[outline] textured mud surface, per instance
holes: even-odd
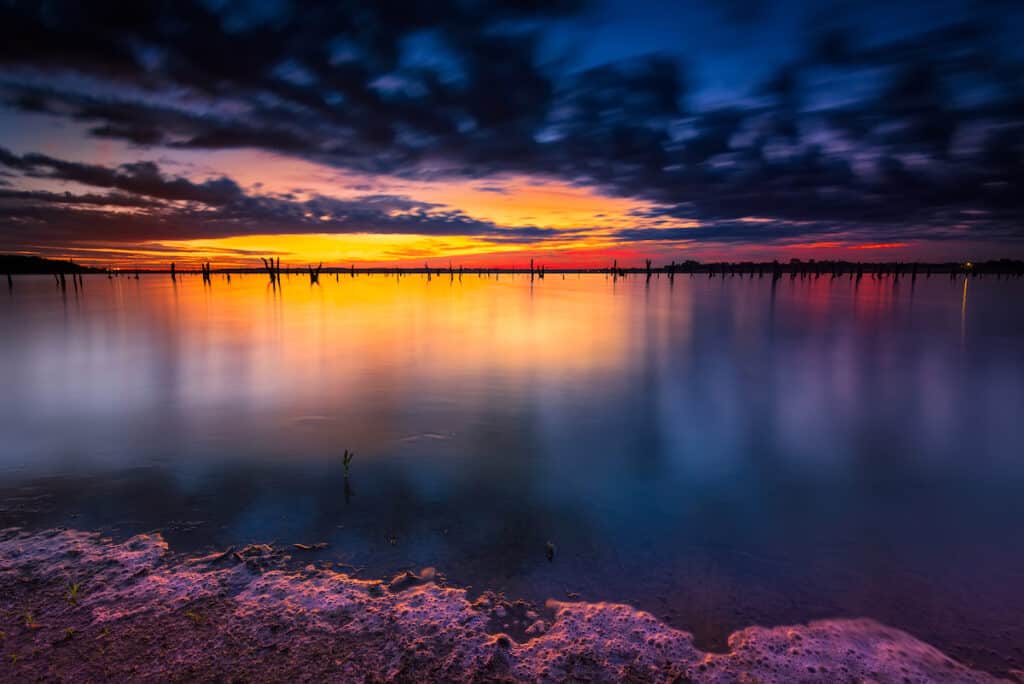
[[[432,570],[398,576],[389,582],[358,580],[328,568],[309,566],[297,571],[286,560],[292,550],[256,545],[200,558],[173,555],[160,535],[140,535],[118,544],[87,532],[57,531],[31,534],[8,529],[0,533],[0,679],[7,681],[500,681],[771,682],[997,682],[993,675],[969,669],[903,632],[866,620],[835,620],[788,627],[744,629],[730,636],[728,653],[707,653],[694,646],[692,637],[626,605],[552,602],[540,609],[487,594],[472,601],[462,589],[448,587]]]

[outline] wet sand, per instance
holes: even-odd
[[[750,627],[731,634],[726,652],[712,654],[695,647],[692,636],[628,606],[608,603],[554,602],[539,607],[487,593],[474,599],[432,569],[401,575],[390,581],[364,581],[325,566],[294,567],[303,549],[254,545],[197,558],[174,554],[159,534],[137,535],[120,544],[88,532],[63,530],[31,533],[11,529],[0,532],[0,677],[14,681],[622,681],[793,682],[797,681],[954,682],[1000,681],[992,674],[967,668],[910,635],[869,620],[830,620],[785,627]],[[1009,673],[1023,682],[1024,673]]]

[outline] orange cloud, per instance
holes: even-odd
[[[853,245],[850,247],[853,249],[862,250],[885,249],[908,247],[910,243],[904,242],[893,242],[889,243],[876,243]]]

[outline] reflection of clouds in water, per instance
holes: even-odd
[[[462,286],[416,278],[342,278],[312,290],[296,276],[271,298],[264,279],[251,276],[205,291],[197,278],[181,279],[174,297],[169,279],[147,277],[127,288],[88,278],[81,309],[63,313],[51,282],[30,280],[1,306],[0,369],[12,390],[0,395],[1,461],[9,487],[28,480],[53,493],[53,511],[33,518],[58,524],[68,512],[81,512],[83,524],[162,527],[170,520],[206,520],[205,526],[175,535],[175,543],[331,542],[325,555],[386,572],[431,564],[469,584],[490,583],[537,598],[581,589],[601,598],[633,597],[656,611],[660,592],[685,619],[742,625],[728,614],[741,603],[761,619],[805,619],[785,596],[800,595],[823,609],[863,614],[857,600],[883,612],[900,573],[919,575],[928,595],[945,595],[955,588],[948,576],[965,573],[984,587],[976,607],[945,597],[980,625],[991,626],[999,592],[992,567],[1024,570],[1020,553],[1002,543],[995,562],[963,568],[976,544],[1007,534],[1023,512],[1004,486],[1024,479],[1013,445],[1024,439],[1015,411],[1024,401],[1018,283],[971,282],[971,345],[960,348],[961,285],[932,278],[897,292],[888,281],[788,280],[714,279],[678,277],[676,281],[591,277],[530,283],[527,278],[464,279]],[[346,498],[342,449],[356,450]],[[554,564],[543,557],[548,539],[560,549]],[[935,558],[965,558],[936,568]]]
[[[129,284],[92,278],[82,308],[65,315],[45,282],[29,282],[3,313],[15,334],[5,336],[3,368],[11,388],[4,401],[8,438],[43,468],[57,451],[108,463],[165,448],[183,459],[293,451],[292,459],[345,447],[373,447],[368,454],[403,444],[446,441],[483,420],[498,435],[529,413],[545,443],[530,448],[554,451],[593,441],[588,448],[667,452],[674,463],[698,465],[698,473],[729,473],[743,453],[764,444],[806,464],[848,460],[860,434],[878,429],[900,435],[910,419],[913,436],[933,446],[953,440],[979,412],[950,397],[975,396],[976,402],[1000,405],[1000,397],[975,388],[981,370],[998,379],[1005,348],[989,359],[972,358],[969,373],[952,357],[946,321],[955,313],[945,281],[922,281],[916,309],[886,281],[783,280],[770,295],[765,280],[681,279],[675,286],[640,288],[640,279],[624,279],[613,288],[600,276],[530,289],[525,278],[494,281],[470,277],[458,288],[439,288],[413,276],[397,287],[390,279],[361,277],[315,289],[289,280],[273,302],[264,299],[265,279],[253,275],[213,292],[186,278],[172,292],[169,279],[147,278]],[[979,289],[979,317],[998,294]]]
[[[454,433],[423,432],[418,434],[408,435],[400,438],[398,441],[408,443],[408,442],[425,441],[440,441],[449,440],[454,437]]]

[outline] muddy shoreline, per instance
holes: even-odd
[[[692,637],[626,605],[556,601],[540,608],[487,593],[471,601],[463,589],[445,586],[444,578],[431,570],[401,575],[390,581],[366,581],[311,564],[296,571],[287,557],[301,550],[255,545],[200,557],[174,555],[160,535],[138,535],[118,544],[95,533],[65,530],[30,533],[11,528],[0,533],[0,641],[2,678],[20,681],[539,681],[760,681],[997,682],[995,675],[969,669],[909,635],[869,620],[835,620],[771,629],[751,627],[732,634],[727,653],[707,653],[694,646]]]

